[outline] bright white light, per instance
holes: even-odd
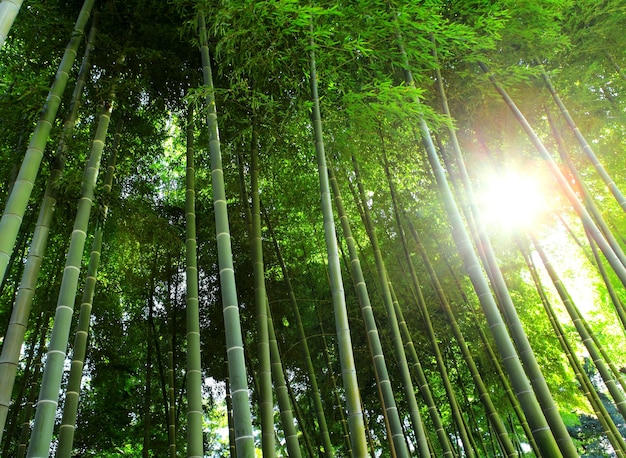
[[[487,178],[478,195],[478,200],[484,222],[487,228],[493,229],[498,228],[507,230],[528,229],[537,225],[540,219],[547,211],[548,207],[544,190],[539,180],[532,176],[513,172],[507,172]]]

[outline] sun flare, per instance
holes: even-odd
[[[492,175],[486,179],[479,193],[478,198],[485,224],[488,228],[509,230],[530,229],[539,224],[542,216],[546,214],[548,207],[545,191],[540,180],[532,175],[513,171],[509,171],[499,175]]]

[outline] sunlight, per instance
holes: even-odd
[[[510,171],[499,175],[492,175],[486,179],[477,194],[478,203],[482,212],[482,216],[485,226],[489,229],[502,229],[510,231],[521,229],[529,229],[536,226],[547,212],[548,208],[544,190],[540,180],[531,175]]]

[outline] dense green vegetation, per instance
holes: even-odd
[[[3,457],[323,456],[328,457],[626,456],[626,214],[624,155],[626,151],[626,6],[620,0],[460,1],[191,1],[37,0],[22,2],[0,1],[0,233],[0,450]]]

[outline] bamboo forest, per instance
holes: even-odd
[[[336,458],[417,457],[626,457],[626,3],[622,0],[125,0],[0,0],[0,457],[246,457]]]

